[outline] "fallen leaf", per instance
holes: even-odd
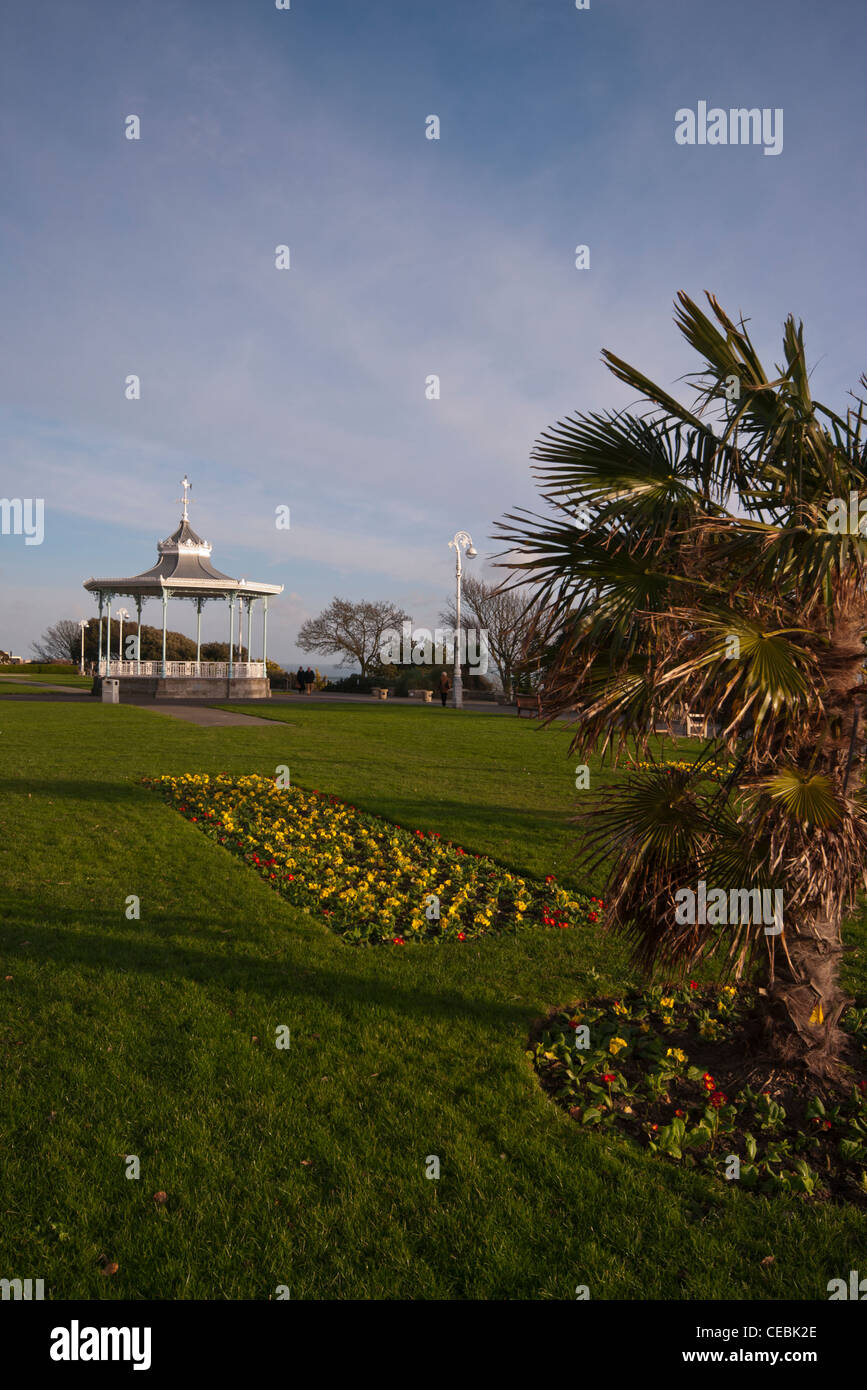
[[[305,1166],[309,1166],[312,1164],[312,1160],[306,1159],[305,1160],[301,1160],[301,1164]]]
[[[775,1255],[766,1255],[761,1261],[761,1265],[766,1267],[773,1263],[775,1259]]]
[[[161,1190],[153,1194],[153,1200],[158,1205],[164,1205],[167,1201],[167,1193]]]

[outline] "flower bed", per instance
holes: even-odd
[[[744,1082],[744,1027],[752,1010],[753,997],[730,986],[718,991],[692,983],[686,988],[629,993],[619,1000],[596,1000],[556,1013],[546,1020],[528,1051],[544,1088],[583,1126],[623,1130],[674,1161],[703,1168],[742,1187],[766,1192],[785,1191],[819,1197],[832,1193],[867,1203],[867,1094],[867,1050],[867,1008],[848,1010],[842,1025],[851,1033],[857,1062],[850,1094],[833,1102],[788,1081],[757,1090]]]
[[[406,944],[448,938],[464,941],[484,935],[535,926],[565,929],[601,920],[603,902],[559,887],[551,874],[543,884],[511,873],[487,857],[469,854],[434,831],[411,830],[366,813],[325,794],[281,787],[273,780],[254,775],[244,777],[187,775],[144,780],[189,820],[227,850],[240,856],[294,905],[324,915],[329,926],[350,942]]]

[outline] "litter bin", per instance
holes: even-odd
[[[101,697],[103,703],[119,703],[119,689],[120,683],[118,678],[103,678],[102,684]]]

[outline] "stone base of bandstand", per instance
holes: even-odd
[[[126,702],[138,699],[152,700],[186,700],[267,699],[271,697],[270,680],[265,677],[242,677],[229,679],[225,677],[138,677],[120,676],[119,681],[119,700]],[[102,691],[102,677],[96,676],[90,694],[100,696]]]

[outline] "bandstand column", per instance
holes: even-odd
[[[98,651],[97,674],[102,675],[102,661],[103,657],[102,652],[103,630],[103,615],[104,599],[101,590],[99,593],[99,618],[98,641]]]
[[[253,600],[252,597],[247,599],[247,658],[248,664],[252,659],[252,610]]]
[[[140,594],[136,599],[137,617],[138,622],[136,651],[137,675],[141,674],[140,670],[141,660],[141,624],[142,598]]]
[[[196,650],[196,655],[197,675],[200,675],[200,651],[201,643],[200,639],[201,631],[201,618],[203,599],[200,597],[196,599],[197,621]]]
[[[230,623],[229,644],[228,679],[233,679],[233,671],[234,663],[233,658],[234,628],[235,595],[233,592],[229,598]]]
[[[167,673],[166,666],[166,637],[167,615],[167,605],[168,597],[167,592],[163,589],[162,596],[162,657],[161,672],[162,678],[166,678]]]
[[[267,679],[267,658],[266,654],[267,638],[268,596],[263,597],[263,653],[262,662],[263,660],[264,673]]]

